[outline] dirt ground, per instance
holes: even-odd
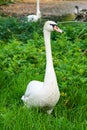
[[[42,17],[49,16],[59,16],[69,14],[74,13],[75,9],[75,5],[77,5],[81,8],[83,8],[87,9],[87,1],[74,1],[76,2],[68,1],[58,1],[60,2],[48,3],[40,3],[40,8],[42,16]],[[17,2],[13,4],[3,5],[0,6],[0,15],[9,16],[26,16],[30,14],[36,14],[36,3],[24,3],[22,2],[20,3]]]

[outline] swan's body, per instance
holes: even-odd
[[[62,29],[61,31],[57,26],[55,22],[51,21],[47,21],[44,26],[44,36],[46,51],[46,70],[44,80],[44,82],[36,81],[31,81],[28,85],[25,93],[23,97],[22,95],[22,99],[27,106],[30,107],[38,107],[45,108],[46,106],[47,110],[47,113],[50,114],[52,112],[53,108],[57,103],[59,99],[60,95],[59,89],[57,83],[57,81],[53,65],[51,50],[50,39],[51,31],[55,30],[61,33],[62,33]]]
[[[38,21],[39,18],[40,20],[41,16],[40,8],[39,4],[39,0],[37,0],[37,10],[36,15],[29,15],[27,16],[28,22],[34,22]]]
[[[77,6],[75,6],[75,13],[76,17],[75,20],[80,21],[87,21],[87,9],[82,9]]]

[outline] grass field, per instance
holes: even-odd
[[[53,60],[58,83],[60,89],[61,95],[60,99],[58,103],[55,107],[51,115],[48,115],[37,108],[35,109],[30,109],[26,108],[21,100],[21,97],[24,93],[26,89],[27,84],[33,79],[43,81],[44,77],[45,69],[45,51],[43,35],[43,26],[44,22],[39,21],[38,23],[25,23],[18,20],[14,18],[4,18],[0,17],[0,75],[0,119],[0,126],[1,130],[87,130],[87,23],[71,23],[65,24],[59,23],[59,27],[64,30],[65,33],[61,34],[54,32],[52,34],[52,48]]]

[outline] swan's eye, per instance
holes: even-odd
[[[54,26],[57,26],[57,24],[50,24],[54,29]]]

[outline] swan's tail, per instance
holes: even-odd
[[[28,101],[28,97],[23,95],[21,98],[22,101],[26,103]]]
[[[24,94],[21,98],[22,101],[26,101],[25,100]]]

